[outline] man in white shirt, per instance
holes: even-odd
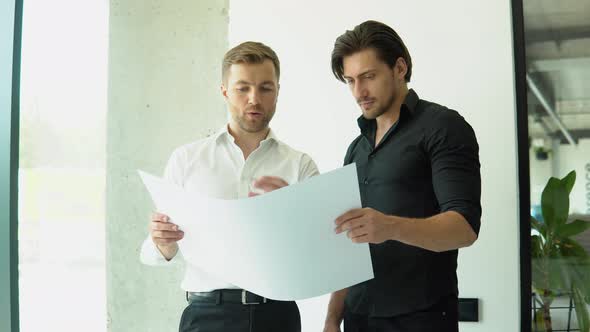
[[[246,198],[260,192],[268,192],[305,179],[319,173],[316,166],[310,156],[292,149],[278,139],[268,125],[275,112],[279,89],[280,63],[274,51],[263,43],[245,42],[229,50],[223,58],[221,91],[226,101],[231,118],[228,124],[215,135],[177,148],[173,153],[165,169],[165,179],[189,190],[198,191],[216,198],[231,199]],[[236,331],[301,331],[299,312],[296,303],[292,301],[276,301],[259,296],[218,279],[186,261],[186,271],[181,286],[186,291],[189,304],[182,314],[179,332]],[[184,235],[169,217],[160,213],[154,213],[150,225],[150,234],[143,244],[140,257],[142,262],[149,265],[164,265],[183,259],[177,243]],[[196,218],[209,218],[205,212]],[[225,241],[220,237],[220,246]]]

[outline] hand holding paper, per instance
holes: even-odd
[[[171,259],[176,255],[178,248],[177,241],[181,240],[184,236],[184,232],[181,231],[176,224],[172,223],[167,215],[156,212],[153,213],[150,225],[150,233],[152,240],[157,246],[160,251],[167,260]]]

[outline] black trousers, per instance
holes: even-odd
[[[273,331],[296,332],[301,332],[300,314],[296,303],[292,301],[270,301],[266,303],[245,305],[240,303],[223,303],[219,304],[211,303],[192,302],[184,310],[181,318],[179,332],[269,332]]]
[[[371,317],[355,314],[345,309],[344,318],[344,332],[458,332],[458,298],[454,295],[445,297],[431,307],[418,311],[407,314],[391,317]]]

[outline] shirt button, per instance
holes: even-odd
[[[364,179],[364,184],[367,185],[369,184],[369,182],[367,178]]]
[[[374,154],[370,154],[369,157],[370,158],[374,158],[375,155]]]

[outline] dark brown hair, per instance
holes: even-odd
[[[410,55],[404,43],[397,33],[390,27],[383,23],[370,20],[357,25],[353,30],[348,30],[336,39],[332,53],[331,60],[332,71],[337,79],[344,82],[343,71],[343,58],[366,49],[374,49],[377,53],[378,58],[393,68],[398,58],[403,58],[407,65],[407,72],[404,78],[406,82],[410,82],[412,71],[412,64]]]
[[[280,63],[277,55],[271,48],[264,44],[259,42],[248,41],[238,45],[227,51],[223,58],[222,67],[222,79],[224,83],[227,77],[227,73],[231,65],[243,63],[252,64],[258,64],[264,62],[265,59],[271,60],[274,66],[276,75],[278,82],[280,75]]]

